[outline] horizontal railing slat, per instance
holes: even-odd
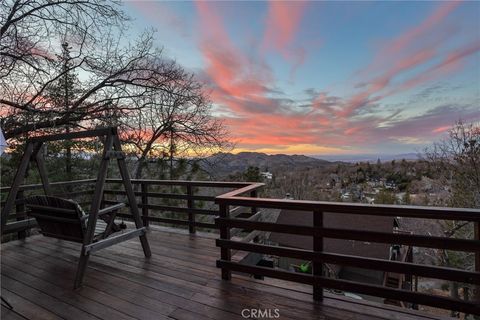
[[[374,242],[394,244],[403,244],[422,247],[435,248],[439,248],[459,251],[474,252],[478,251],[480,247],[480,240],[475,240],[459,239],[439,237],[415,235],[369,231],[364,231],[345,229],[321,228],[273,223],[269,222],[250,221],[243,219],[216,218],[216,224],[220,227],[224,226],[230,228],[240,228],[246,230],[257,230],[302,235],[349,240],[354,240]]]
[[[170,185],[183,186],[203,187],[226,188],[239,188],[248,186],[252,183],[244,182],[235,182],[213,181],[201,181],[179,180],[160,180],[138,179],[131,179],[132,184],[140,184],[142,183],[152,185],[159,185],[172,186]],[[120,179],[107,179],[106,182],[109,183],[120,183],[123,181]]]
[[[54,187],[57,186],[66,186],[83,185],[96,182],[96,179],[84,179],[82,180],[67,181],[57,182],[52,182],[51,181],[50,186]],[[23,190],[23,191],[40,189],[44,188],[42,184],[31,184],[27,185],[21,185],[18,190]],[[1,187],[0,190],[1,193],[10,191],[10,187]]]
[[[215,224],[209,223],[196,222],[191,222],[187,220],[183,220],[170,218],[155,217],[150,216],[146,217],[141,218],[149,221],[163,223],[181,225],[193,225],[199,227],[207,228],[216,229],[216,228]],[[123,214],[117,214],[118,217],[127,218],[132,218],[132,214],[125,214],[121,213]]]
[[[415,275],[425,277],[432,277],[437,279],[441,279],[474,284],[480,284],[480,273],[461,270],[451,268],[423,265],[411,263],[385,260],[374,258],[369,258],[324,252],[316,252],[309,250],[284,247],[242,242],[229,240],[216,239],[217,246],[237,250],[267,254],[318,262],[345,265],[361,268]]]
[[[185,207],[179,207],[171,206],[159,205],[147,204],[149,205],[138,204],[139,209],[140,208],[146,207],[149,209],[161,211],[165,211],[183,213],[192,213],[200,215],[214,215],[214,216],[218,215],[218,212],[214,210],[200,209],[193,209]],[[105,200],[104,203],[107,204],[115,204],[119,202],[109,200]],[[127,208],[129,206],[127,202],[126,204]]]
[[[136,191],[134,194],[138,196],[145,195],[152,198],[158,198],[173,199],[186,200],[190,199],[204,201],[209,201],[214,202],[216,197],[212,196],[204,196],[196,195],[190,196],[186,194],[161,193],[155,192],[151,192],[143,193],[140,191]],[[126,192],[122,190],[105,190],[104,193],[106,194],[117,195],[126,195]]]
[[[422,293],[390,288],[344,280],[335,279],[302,274],[264,267],[247,265],[221,260],[217,260],[217,266],[221,268],[225,268],[232,271],[247,273],[303,283],[308,284],[317,283],[327,288],[335,289],[344,291],[370,295],[390,299],[410,302],[418,304],[433,306],[437,306],[441,305],[445,308],[456,310],[467,313],[480,314],[480,305],[474,302],[466,302],[462,300],[437,296],[433,296],[429,294]]]

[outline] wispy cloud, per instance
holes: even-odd
[[[462,59],[466,58],[480,50],[480,44],[477,38],[473,43],[467,43],[445,55],[440,48],[445,46],[455,33],[456,28],[442,26],[442,22],[454,11],[461,2],[457,1],[449,1],[438,5],[433,12],[417,25],[407,30],[396,38],[384,44],[377,53],[373,61],[361,74],[364,76],[372,73],[377,75],[369,80],[358,83],[354,87],[362,89],[349,98],[341,110],[336,113],[338,117],[352,117],[361,109],[378,102],[385,98],[416,87],[452,73],[456,71],[461,67]],[[412,76],[405,80],[396,83],[392,82],[401,76],[414,72]],[[425,37],[435,40],[426,41]],[[438,38],[439,34],[444,37]]]
[[[264,35],[264,46],[268,48],[272,47],[281,52],[289,47],[292,43],[299,29],[302,18],[307,5],[307,1],[278,1],[272,0],[268,2],[268,12],[265,21],[266,27]]]
[[[333,95],[325,90],[309,88],[303,92],[303,98],[287,96],[275,90],[277,81],[273,71],[265,60],[264,52],[246,55],[230,36],[222,16],[210,2],[198,1],[196,7],[199,19],[199,47],[206,65],[202,76],[212,89],[212,99],[220,108],[227,124],[237,138],[239,148],[254,150],[292,150],[293,145],[309,147],[313,150],[329,150],[333,153],[351,152],[358,148],[365,150],[377,144],[412,145],[423,144],[443,133],[445,128],[459,118],[480,119],[480,112],[471,104],[459,105],[449,103],[407,116],[401,108],[386,109],[384,101],[387,97],[427,84],[458,70],[462,66],[464,59],[480,51],[479,43],[444,47],[452,39],[457,29],[443,24],[458,5],[457,2],[440,4],[422,21],[382,46],[373,57],[373,62],[365,68],[371,71],[366,81],[351,84],[355,88],[355,93],[345,97]],[[263,35],[262,50],[278,52],[286,59],[293,61],[291,54],[295,48],[295,37],[298,32],[307,3],[273,2],[269,4],[266,19],[268,23]],[[403,97],[413,99],[414,92]],[[314,153],[306,150],[302,153]]]
[[[270,0],[268,3],[268,11],[265,20],[265,29],[262,47],[265,50],[274,50],[280,53],[284,58],[292,63],[291,79],[297,68],[304,63],[307,53],[305,48],[300,46],[294,46],[295,35],[299,32],[304,13],[308,5],[308,1],[284,1]]]
[[[157,24],[163,25],[169,27],[169,29],[174,31],[178,34],[183,37],[190,37],[190,28],[187,22],[178,15],[178,14],[168,7],[166,3],[159,2],[155,1],[137,0],[139,1],[130,1],[126,3],[131,6],[141,13],[145,18],[149,20],[156,25]]]

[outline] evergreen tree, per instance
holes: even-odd
[[[249,166],[243,175],[245,181],[253,182],[257,182],[261,181],[260,170],[258,167],[250,166]]]
[[[54,112],[64,112],[65,116],[68,118],[70,114],[69,111],[73,100],[74,102],[80,93],[78,77],[76,73],[71,70],[72,66],[71,49],[66,41],[62,45],[62,54],[57,56],[57,60],[53,62],[60,75],[58,79],[46,88],[46,97],[49,101],[50,107]],[[59,142],[59,148],[65,150],[65,167],[66,177],[68,180],[72,179],[72,141],[65,141],[63,142]],[[71,131],[72,125],[67,118],[67,123],[63,128],[67,133]]]

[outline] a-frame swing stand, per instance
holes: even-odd
[[[23,182],[29,167],[29,162],[36,162],[43,186],[44,191],[47,196],[52,195],[44,160],[43,146],[45,142],[86,138],[95,138],[104,137],[104,149],[89,214],[86,233],[83,242],[75,282],[75,289],[81,285],[89,259],[91,253],[138,236],[140,240],[145,256],[150,258],[151,252],[146,235],[146,230],[141,219],[127,167],[116,127],[108,128],[77,132],[35,137],[28,140],[22,159],[18,168],[11,188],[1,214],[1,225],[2,235],[9,226],[7,223],[8,217],[15,203],[19,187]],[[95,231],[101,205],[107,175],[109,160],[116,158],[127,196],[129,207],[137,229],[94,242]],[[11,224],[18,224],[18,221]]]

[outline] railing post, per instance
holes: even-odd
[[[187,201],[188,213],[189,229],[189,233],[192,234],[196,233],[195,220],[195,215],[190,209],[194,209],[193,190],[192,185],[188,184],[190,185],[187,185],[187,193],[188,197]]]
[[[323,231],[319,233],[318,228],[323,228],[323,212],[319,210],[315,210],[313,213],[313,224],[315,229],[314,233],[313,242],[313,249],[316,255],[323,252]],[[315,301],[323,301],[323,286],[316,279],[316,277],[323,277],[323,264],[320,260],[320,262],[312,261],[312,273],[314,277],[313,292],[313,297]]]
[[[230,228],[224,225],[220,227],[220,239],[225,240],[230,240]],[[227,205],[223,203],[222,202],[219,206],[219,211],[221,219],[222,218],[228,218],[229,216],[229,205]],[[227,248],[222,247],[221,250],[221,260],[228,261],[232,260],[231,259],[231,250]],[[231,280],[231,271],[225,268],[222,268],[222,279],[227,280]]]
[[[255,198],[258,196],[257,191],[258,190],[254,190],[250,192],[250,197]],[[251,213],[253,216],[256,212],[257,214],[257,208],[255,207],[251,207]]]
[[[142,211],[142,215],[143,221],[144,226],[148,227],[149,226],[149,222],[148,215],[149,217],[148,198],[148,186],[147,184],[142,182],[141,185],[141,200],[142,208],[141,206]]]
[[[26,219],[25,207],[24,203],[17,203],[16,206],[16,216],[17,214],[16,220],[19,221]],[[18,239],[25,239],[27,234],[26,230],[20,230],[22,231],[18,231],[17,235]],[[16,201],[21,200],[19,199],[24,199],[24,191],[21,189],[19,189],[17,194]]]
[[[476,240],[480,240],[480,222],[475,222],[474,225],[474,239]],[[478,285],[474,287],[473,300],[479,303],[480,303],[480,285]],[[475,270],[476,272],[480,272],[480,250],[478,250],[475,254]]]

